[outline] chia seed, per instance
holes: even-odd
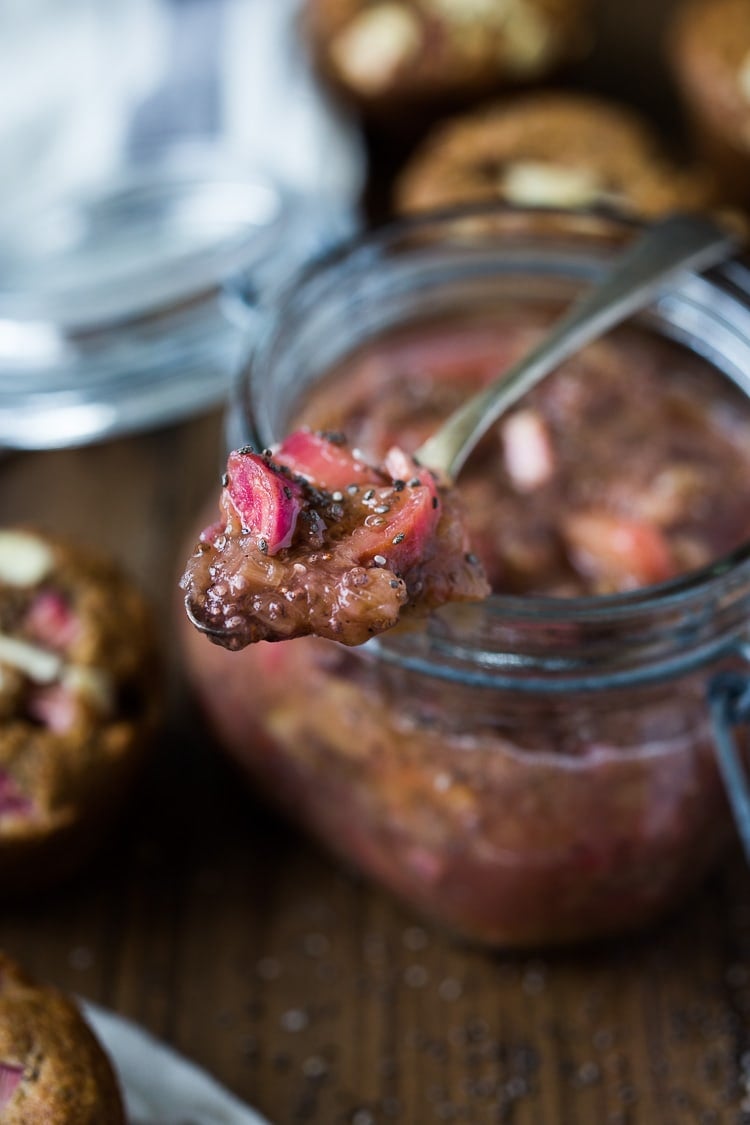
[[[277,979],[280,975],[281,971],[281,967],[279,963],[275,958],[269,957],[263,957],[257,962],[256,971],[259,977],[264,980],[268,981]]]
[[[405,533],[399,533],[393,538],[392,543],[396,545],[400,544],[405,538]]]
[[[240,1047],[240,1051],[245,1058],[250,1059],[255,1058],[259,1052],[259,1047],[257,1039],[254,1035],[251,1034],[243,1036]]]
[[[328,952],[330,947],[330,941],[324,934],[316,933],[310,933],[305,937],[304,944],[305,953],[309,956],[314,957],[318,957],[322,956]]]
[[[579,1068],[575,1077],[578,1085],[585,1086],[595,1085],[600,1079],[600,1070],[596,1063],[592,1061],[585,1061]]]
[[[432,507],[433,509],[437,509],[439,502],[438,497],[434,496],[433,495],[432,502]]]
[[[373,557],[373,562],[375,566],[384,567],[387,563],[387,559],[383,555],[378,554]]]
[[[309,1018],[306,1012],[300,1009],[292,1009],[282,1014],[281,1025],[283,1029],[289,1032],[298,1032],[303,1030],[309,1025]]]
[[[373,498],[375,494],[375,491],[372,487],[365,492],[363,496],[363,500],[368,501]]]
[[[406,481],[399,479],[393,481],[392,486],[395,492],[399,492],[403,490],[406,486]]]
[[[346,445],[346,438],[344,433],[340,431],[319,431],[319,435],[331,444],[341,446]]]
[[[318,1056],[312,1056],[304,1060],[302,1067],[303,1074],[308,1078],[315,1079],[319,1079],[323,1077],[327,1074],[328,1068],[325,1060]]]
[[[414,952],[422,950],[428,945],[428,936],[425,930],[420,927],[413,926],[406,929],[402,936],[402,940],[405,947]]]
[[[381,504],[374,507],[374,512],[380,514],[384,514],[390,512],[390,506],[386,504]]]
[[[460,981],[455,978],[446,978],[440,982],[438,989],[438,994],[441,999],[448,1002],[458,1000],[462,994],[463,989]]]
[[[408,482],[409,487],[415,487],[420,486],[421,482],[418,477],[412,477]]]
[[[429,980],[429,974],[426,968],[419,964],[414,964],[407,967],[404,973],[404,981],[408,987],[417,989],[425,987]]]
[[[521,986],[524,993],[528,996],[535,996],[540,994],[544,991],[546,982],[546,974],[544,965],[540,963],[532,963],[524,970],[521,981]]]
[[[77,946],[70,952],[68,960],[70,966],[78,971],[84,971],[92,967],[94,963],[94,955],[90,949],[84,946]]]
[[[344,499],[342,491],[336,491],[331,494],[332,501],[339,503]]]
[[[226,488],[229,483],[229,476],[227,472],[224,472],[221,477],[221,483],[222,487]]]
[[[358,492],[359,488],[358,484],[353,483],[347,486],[347,491],[350,495],[354,495]]]
[[[263,555],[267,554],[268,550],[268,544],[265,538],[262,537],[258,539],[257,544],[258,548]]]

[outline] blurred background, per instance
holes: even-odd
[[[228,289],[265,296],[299,264],[357,228],[393,214],[395,184],[442,119],[499,101],[508,106],[539,89],[582,92],[625,104],[646,136],[631,160],[635,176],[664,156],[689,158],[679,101],[665,40],[678,1],[528,0],[425,0],[419,4],[332,2],[328,0],[12,0],[0,0],[0,445],[34,449],[74,444],[157,425],[222,402],[251,324],[232,324],[223,299]],[[513,53],[542,27],[551,48],[520,67]],[[556,162],[568,140],[552,136],[521,160]],[[591,136],[581,144],[594,151],[607,142],[608,119],[594,116]],[[631,168],[616,186],[620,196],[630,190]],[[187,323],[179,309],[201,296]],[[477,179],[467,145],[465,179]],[[512,143],[502,160],[519,155]],[[464,201],[459,190],[446,201]]]
[[[353,176],[356,170],[338,164],[353,159],[348,151],[342,155],[337,127],[321,111],[319,95],[310,82],[294,28],[296,0],[71,0],[63,5],[51,0],[4,0],[0,8],[0,90],[1,201],[4,212],[60,192],[96,182],[143,154],[181,139],[218,141],[292,182],[316,189],[340,185],[336,177]]]

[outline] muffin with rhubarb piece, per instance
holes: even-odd
[[[670,46],[675,74],[695,130],[696,140],[704,155],[710,162],[720,182],[723,198],[745,206],[750,205],[750,4],[745,0],[691,0],[679,9],[672,30]]]
[[[695,169],[682,169],[668,156],[651,128],[629,109],[601,99],[575,93],[542,92],[508,102],[488,105],[438,126],[409,159],[396,186],[396,209],[405,212],[487,201],[501,201],[514,206],[577,209],[603,207],[636,217],[649,218],[674,210],[691,210],[708,204],[711,198],[707,175]]]
[[[0,953],[0,1120],[6,1125],[124,1125],[125,1119],[121,1096],[111,1064],[95,1036],[72,1001],[56,988],[35,983],[5,954]]]
[[[156,652],[145,599],[113,563],[80,547],[25,528],[0,529],[0,879],[5,888],[22,889],[48,882],[71,872],[95,847],[124,798],[157,723],[160,707]]]
[[[339,91],[366,112],[381,113],[396,109],[398,121],[405,109],[463,101],[498,87],[541,78],[570,57],[581,53],[589,38],[587,24],[588,0],[306,0],[305,23],[313,53],[322,72]]]

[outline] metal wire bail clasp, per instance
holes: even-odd
[[[727,670],[716,674],[710,682],[708,695],[710,712],[720,771],[746,858],[750,863],[750,780],[748,776],[748,763],[743,755],[734,733],[734,728],[750,722],[750,671]],[[750,648],[743,647],[740,651],[746,663],[750,666]]]

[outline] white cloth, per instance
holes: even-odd
[[[365,162],[359,130],[332,105],[314,77],[297,24],[300,0],[0,0],[0,440],[30,448],[76,444],[171,421],[221,401],[261,319],[247,314],[248,303],[272,303],[277,291],[302,264],[356,230]],[[138,323],[135,315],[201,295],[201,332],[185,317],[165,320],[175,339],[150,347],[154,325]],[[243,206],[260,193],[275,203],[264,220]],[[101,329],[93,343],[75,331]],[[237,211],[221,185],[245,203]],[[34,380],[20,379],[32,368]],[[241,311],[238,323],[226,318]]]
[[[364,155],[358,132],[316,84],[301,43],[298,26],[299,0],[225,0],[218,69],[221,79],[221,131],[235,151],[251,156],[293,189],[353,203],[361,190],[364,173]],[[276,50],[268,50],[268,44],[276,44]]]
[[[20,205],[31,206],[84,185],[110,172],[123,157],[131,114],[159,83],[167,40],[166,11],[154,0],[42,0],[0,0],[0,207],[4,214]]]
[[[270,1125],[266,1119],[231,1095],[206,1073],[133,1023],[86,1001],[79,1001],[82,1013],[112,1060],[124,1097],[129,1125]]]
[[[364,159],[359,134],[316,84],[296,25],[300,0],[64,0],[0,0],[0,213],[7,215],[21,203],[24,209],[111,177],[136,154],[187,139],[213,142],[299,192],[354,206],[363,181]]]

